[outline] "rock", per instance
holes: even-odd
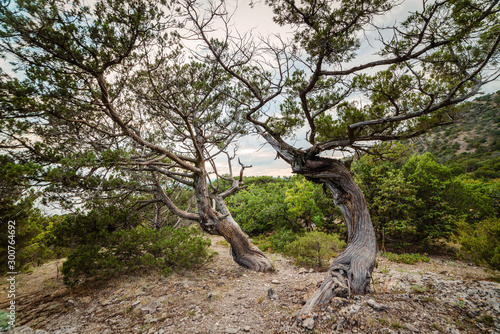
[[[152,302],[141,308],[141,312],[144,314],[152,314],[156,312],[158,307],[158,305],[156,302]]]
[[[313,273],[314,271],[313,267],[312,269],[311,267],[309,270],[309,273]]]
[[[278,299],[278,296],[274,290],[275,289],[270,288],[268,291],[268,293],[267,297],[272,300]]]
[[[28,326],[24,325],[23,326],[17,327],[16,326],[12,332],[12,333],[19,334],[31,334],[35,331]]]
[[[251,328],[250,326],[245,326],[244,328],[243,326],[243,331],[248,332],[250,332]]]
[[[308,273],[308,270],[304,268],[299,268],[298,273],[299,274],[303,274]]]
[[[232,334],[236,334],[239,330],[240,329],[234,328],[226,328],[225,333]]]
[[[354,304],[352,305],[347,308],[347,312],[350,313],[356,313],[360,310],[361,306],[356,304]]]
[[[405,327],[409,330],[413,332],[417,333],[420,331],[417,328],[410,324],[406,324]]]
[[[69,307],[77,305],[76,304],[76,302],[74,300],[70,299],[68,299],[65,303],[65,307]]]
[[[272,280],[271,283],[274,284],[279,284],[281,283],[277,280]]]
[[[131,304],[131,308],[134,309],[140,305],[141,303],[141,301],[139,300]]]
[[[306,328],[307,329],[312,330],[314,327],[314,319],[310,317],[302,321],[302,327]]]
[[[367,302],[367,304],[375,310],[378,311],[383,311],[388,309],[388,307],[386,305],[378,303],[372,299],[369,299]]]

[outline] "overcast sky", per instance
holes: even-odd
[[[265,144],[265,140],[258,136],[255,135],[242,138],[238,143],[240,147],[236,154],[245,165],[252,165],[253,167],[245,171],[245,175],[250,176],[264,175],[279,176],[286,176],[291,175],[291,169],[289,165],[280,159],[276,159],[276,152],[269,145]],[[272,10],[261,1],[240,0],[240,1],[229,0],[225,2],[234,9],[233,23],[234,23],[233,29],[243,33],[251,31],[255,35],[260,34],[264,36],[276,33],[286,35],[290,28],[281,28],[272,21]],[[388,16],[377,18],[376,23],[390,24],[403,19],[409,11],[414,11],[421,7],[420,1],[406,1],[406,3],[392,11]],[[375,49],[371,48],[366,42],[359,51],[355,63],[360,63],[377,59],[378,57],[374,55]],[[295,142],[291,142],[294,146],[307,148],[309,146],[304,139],[306,131],[302,130],[297,132]],[[490,93],[500,90],[500,83],[497,81],[483,88],[483,92]],[[225,157],[221,156],[217,161],[218,168],[222,171],[227,171],[227,162]],[[10,67],[5,60],[0,60],[0,66],[11,75]],[[375,45],[374,41],[377,36],[368,32],[365,37],[370,40],[370,44]],[[237,167],[237,163],[233,164],[236,173]],[[253,6],[249,5],[253,2]]]
[[[292,175],[290,166],[282,160],[277,158],[275,150],[265,143],[265,140],[259,136],[254,135],[243,138],[239,141],[240,148],[237,152],[237,156],[241,159],[242,163],[254,166],[245,170],[245,175],[250,176],[270,175],[271,176],[287,176]],[[279,33],[286,35],[287,30],[276,25],[272,20],[272,10],[261,1],[253,1],[254,5],[250,6],[251,1],[247,0],[240,0],[235,8],[233,20],[234,22],[234,28],[241,32],[251,31],[255,34],[270,35],[268,34]],[[375,23],[388,25],[400,21],[406,17],[409,12],[421,9],[421,1],[407,1],[402,5],[397,7],[387,16],[377,18]],[[376,49],[370,47],[369,43],[363,43],[362,47],[358,52],[358,56],[353,64],[376,60],[381,58],[374,54]],[[309,145],[304,139],[306,131],[297,131],[297,137],[294,146],[307,148]],[[483,87],[482,91],[485,93],[492,93],[500,90],[500,82],[496,81]],[[377,34],[368,32],[363,38],[367,38],[372,46],[376,45],[375,39],[377,38]],[[225,158],[216,160],[220,170],[228,170],[223,166],[227,165]],[[225,2],[229,4],[235,3],[231,1]],[[235,169],[238,167],[233,163]],[[343,156],[337,154],[336,157]]]

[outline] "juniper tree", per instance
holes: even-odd
[[[423,1],[418,9],[401,18],[402,1],[383,0],[369,1],[285,0],[265,2],[273,9],[275,24],[287,27],[293,31],[289,39],[284,35],[257,39],[244,32],[234,33],[230,16],[224,4],[205,8],[194,0],[183,2],[191,29],[206,46],[208,53],[199,55],[209,62],[217,63],[244,85],[253,100],[248,100],[246,118],[291,167],[292,171],[324,186],[325,191],[329,191],[343,214],[348,233],[348,247],[331,264],[328,276],[318,291],[304,307],[303,312],[307,312],[315,305],[327,302],[334,295],[347,296],[350,292],[363,293],[368,292],[377,250],[374,230],[363,194],[354,181],[348,161],[327,157],[333,152],[384,155],[382,142],[413,138],[434,128],[455,122],[458,105],[480,92],[481,87],[498,78],[500,28],[498,0],[459,0]],[[306,144],[293,144],[300,129],[304,129]],[[225,37],[213,33],[215,27],[225,28]]]
[[[204,231],[224,236],[231,245],[232,256],[238,264],[259,271],[271,270],[270,263],[261,251],[250,243],[225,206],[224,198],[240,188],[242,179],[226,178],[231,181],[231,187],[223,191],[210,182],[209,170],[216,167],[212,160],[219,155],[227,154],[232,141],[246,131],[242,119],[246,111],[238,101],[246,98],[239,92],[238,83],[217,64],[204,64],[189,59],[182,50],[175,29],[179,25],[175,20],[176,10],[164,1],[102,0],[88,7],[79,1],[42,0],[33,2],[17,1],[0,6],[0,51],[11,63],[17,75],[2,74],[0,84],[1,148],[17,161],[34,161],[44,166],[40,175],[47,183],[46,193],[65,199],[119,196],[132,192],[149,194],[148,200],[141,205],[161,203],[180,218],[199,222]],[[193,188],[198,209],[193,212],[177,205],[166,189],[174,183],[183,187]]]

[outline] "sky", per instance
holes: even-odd
[[[243,164],[253,166],[245,171],[245,175],[250,176],[268,175],[273,176],[287,176],[292,175],[290,166],[282,160],[277,158],[276,152],[265,141],[261,136],[251,135],[240,139],[238,143],[239,148],[236,153]],[[277,33],[290,37],[290,28],[280,27],[272,21],[272,10],[262,1],[258,0],[254,1],[249,0],[231,1],[225,3],[234,10],[231,29],[244,33],[251,31],[254,36],[260,35],[265,36]],[[420,8],[420,1],[406,1],[403,5],[399,6],[388,15],[377,19],[376,23],[390,24],[404,18],[409,11],[413,11]],[[377,59],[373,49],[365,42],[363,46],[358,52],[358,56],[353,64],[360,63]],[[296,147],[310,147],[304,139],[307,130],[303,129],[297,131],[295,140],[290,142]],[[227,159],[222,155],[216,161],[220,173],[227,172]],[[496,81],[483,88],[483,93],[490,93],[500,90],[500,83]],[[0,66],[7,72],[12,74],[7,60],[0,59]],[[233,173],[238,173],[239,168],[236,159],[233,164]],[[366,36],[372,44],[376,36],[369,33]],[[333,155],[338,158],[342,155]],[[94,2],[93,0],[89,0],[85,2]]]
[[[258,176],[262,175],[277,176],[288,176],[293,175],[290,166],[281,159],[277,158],[276,151],[269,145],[265,141],[261,136],[251,135],[240,139],[239,142],[240,149],[237,151],[237,155],[245,165],[252,165],[252,168],[245,169],[245,176]],[[235,8],[233,19],[234,24],[233,29],[237,30],[241,32],[251,31],[256,34],[266,35],[276,33],[287,35],[288,31],[272,22],[272,10],[261,1],[241,0]],[[388,25],[399,21],[406,17],[409,12],[421,9],[421,1],[407,1],[396,8],[387,15],[376,19],[375,23]],[[359,49],[357,58],[352,64],[354,65],[381,58],[374,54],[375,50],[367,43],[363,43],[363,46]],[[306,148],[310,146],[304,139],[307,131],[304,129],[297,132],[295,142],[289,143],[295,143],[294,147],[302,147]],[[483,87],[482,92],[486,94],[495,92],[500,90],[500,81],[495,81]],[[227,171],[227,159],[221,158],[216,161],[219,169],[223,171]],[[373,33],[368,32],[365,37],[370,40],[370,44],[375,45],[374,41],[377,36]],[[233,163],[233,168],[235,173],[239,165]],[[333,157],[342,157],[342,154],[334,154]],[[235,2],[227,1],[226,3],[230,4]],[[249,5],[253,2],[253,6]]]

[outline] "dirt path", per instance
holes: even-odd
[[[381,258],[374,275],[376,293],[347,300],[338,298],[313,314],[300,325],[296,324],[295,317],[305,299],[309,297],[323,279],[324,273],[309,272],[295,267],[287,259],[275,254],[268,254],[277,271],[270,274],[257,273],[238,267],[231,259],[227,245],[222,238],[212,237],[212,246],[219,254],[214,262],[195,272],[186,272],[165,278],[155,275],[112,281],[103,286],[89,285],[73,290],[66,289],[57,275],[57,264],[53,262],[36,269],[31,273],[18,275],[18,326],[13,333],[61,334],[67,333],[288,333],[314,331],[318,333],[342,332],[347,333],[500,333],[500,284],[484,280],[489,276],[483,269],[457,262],[434,259],[429,263],[414,265],[396,264]],[[1,294],[0,309],[6,309],[6,294]],[[0,288],[6,290],[5,282]]]

